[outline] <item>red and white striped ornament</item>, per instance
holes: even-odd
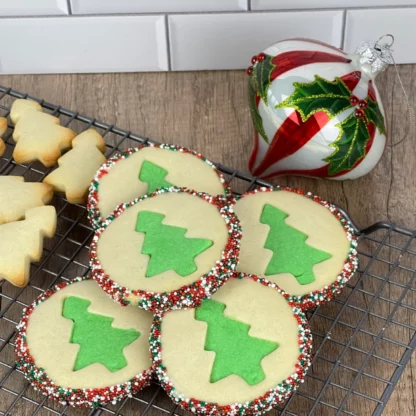
[[[384,111],[374,80],[375,76],[388,65],[383,61],[374,62],[367,49],[355,54],[347,54],[341,50],[317,41],[301,39],[279,41],[252,58],[252,65],[247,70],[249,77],[249,102],[255,130],[254,146],[249,163],[250,172],[255,176],[266,178],[287,174],[327,178],[340,180],[357,178],[366,174],[374,168],[382,156],[386,143],[386,129]]]

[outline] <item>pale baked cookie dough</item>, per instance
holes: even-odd
[[[234,202],[234,211],[240,220],[243,232],[240,254],[240,260],[237,271],[260,275],[273,282],[291,295],[291,300],[300,304],[303,309],[312,308],[329,300],[338,294],[357,269],[358,261],[356,248],[357,240],[352,225],[335,206],[310,193],[295,189],[279,187],[275,188],[261,188],[236,198]]]
[[[185,187],[213,195],[230,194],[231,191],[222,174],[213,164],[199,153],[177,146],[165,144],[151,146],[132,148],[109,159],[97,172],[90,188],[88,202],[88,217],[93,227],[99,228],[104,220],[110,215],[119,204],[126,203],[148,193],[154,192],[155,188],[172,186]]]
[[[8,125],[7,124],[7,119],[3,117],[0,117],[0,157],[3,156],[6,147],[4,142],[2,139],[3,135],[6,133]]]
[[[24,220],[11,222],[6,224],[0,224],[0,279],[6,279],[12,284],[19,287],[25,287],[28,283],[30,276],[30,262],[39,262],[43,253],[43,242],[44,238],[52,238],[55,233],[57,221],[56,209],[52,206],[40,206],[31,208],[26,211]]]
[[[93,129],[89,129],[76,136],[72,143],[72,149],[58,159],[58,165],[60,166],[44,178],[43,182],[52,186],[58,192],[64,192],[67,200],[73,204],[84,204],[87,200],[88,192],[91,181],[97,170],[106,160],[103,154],[106,148],[105,143],[101,135]]]
[[[43,112],[39,104],[26,100],[16,100],[13,104],[11,111],[12,117],[12,121],[16,124],[13,133],[13,138],[16,144],[13,154],[13,159],[19,164],[29,163],[38,160],[46,167],[54,166],[65,150],[71,148],[71,143],[77,133],[66,127],[61,126],[59,118]],[[18,106],[17,110],[14,106]]]
[[[288,398],[303,380],[311,360],[312,336],[306,318],[299,306],[286,300],[287,295],[273,283],[255,276],[241,275],[240,278],[231,278],[221,289],[195,309],[179,310],[155,315],[150,340],[150,346],[156,374],[163,387],[176,404],[198,415],[257,415],[268,411]]]
[[[26,182],[25,181],[23,176],[0,176],[0,224],[4,224],[20,220],[24,218],[27,211],[31,208],[44,205],[50,203],[53,197],[53,190],[52,186],[44,183]]]
[[[18,326],[15,351],[17,368],[22,371],[33,387],[63,404],[78,407],[91,407],[116,402],[135,393],[150,383],[153,372],[149,351],[149,335],[152,322],[152,314],[137,308],[122,308],[110,300],[94,281],[86,277],[58,285],[38,297],[26,310]],[[84,338],[79,334],[86,328],[92,337]],[[114,341],[119,348],[114,347]]]
[[[223,197],[217,197],[183,188],[173,188],[157,190],[150,196],[146,195],[131,202],[121,205],[107,219],[93,237],[90,252],[90,260],[93,276],[106,293],[122,305],[131,304],[154,311],[194,306],[215,292],[229,277],[229,273],[235,271],[238,260],[241,231],[238,219]]]

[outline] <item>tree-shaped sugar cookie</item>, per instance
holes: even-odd
[[[21,116],[28,110],[34,110],[39,112],[43,112],[42,106],[38,103],[34,101],[26,99],[16,99],[13,103],[11,108],[10,115],[11,122],[12,122],[15,126]]]
[[[290,273],[295,277],[299,284],[304,285],[309,284],[315,281],[313,270],[314,265],[329,259],[333,256],[328,253],[310,246],[306,241],[308,236],[302,232],[286,224],[285,220],[289,215],[270,204],[266,204],[263,209],[260,220],[261,223],[266,224],[270,226],[270,230],[264,247],[272,251],[273,255],[264,274],[269,275],[284,273]]]
[[[204,321],[208,324],[204,350],[215,352],[215,358],[211,373],[210,382],[214,383],[230,375],[237,375],[244,379],[249,385],[255,385],[264,380],[265,374],[261,365],[263,358],[270,354],[278,348],[278,344],[270,341],[254,337],[249,335],[250,325],[238,321],[224,316],[225,304],[210,299],[203,301],[200,307],[196,308],[195,313],[195,320]]]
[[[123,368],[128,364],[123,352],[124,348],[140,337],[141,333],[133,329],[116,328],[112,326],[114,319],[110,317],[96,314],[89,312],[88,309],[91,303],[89,300],[73,296],[64,299],[64,303],[62,315],[66,318],[71,319],[74,323],[70,343],[79,344],[80,348],[77,355],[73,370],[77,371],[90,365],[96,363],[100,363],[107,367],[109,371],[114,372]]]
[[[13,155],[14,160],[20,164],[32,162],[38,160],[47,167],[55,165],[63,150],[70,149],[72,140],[77,134],[68,128],[60,126],[60,119],[32,108],[22,112],[17,119],[13,136],[16,146]]]
[[[211,240],[199,238],[189,238],[184,235],[188,231],[184,228],[163,224],[164,215],[158,213],[147,211],[140,211],[137,216],[136,231],[145,233],[145,239],[141,250],[142,254],[148,254],[150,258],[146,271],[146,277],[152,277],[168,270],[172,270],[181,276],[187,276],[197,270],[194,258],[213,245]]]
[[[42,255],[43,249],[43,238],[47,237],[51,238],[54,235],[56,226],[56,212],[53,206],[34,207],[27,211],[25,220],[8,223],[0,226],[0,277],[7,280],[16,286],[22,287],[26,285],[28,281],[31,261],[39,261]]]
[[[88,189],[95,174],[98,169],[106,160],[103,154],[105,151],[105,143],[102,137],[92,128],[76,136],[72,143],[73,148],[58,160],[59,167],[45,178],[44,182],[53,186],[56,191],[65,192],[67,200],[71,203],[83,203],[87,200]]]
[[[2,137],[5,133],[7,130],[7,119],[3,117],[0,117],[0,158],[4,153],[5,149],[5,145],[2,139]]]
[[[0,224],[4,224],[10,222],[19,220],[24,218],[26,211],[32,207],[41,206],[49,203],[53,196],[53,189],[50,185],[39,183],[25,182],[23,177],[19,176],[0,176]]]

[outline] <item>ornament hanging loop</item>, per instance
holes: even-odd
[[[391,48],[393,45],[395,40],[394,36],[390,34],[385,34],[387,35],[382,35],[375,43],[374,48],[379,52],[380,52],[384,49],[391,49]],[[384,38],[390,38],[390,43],[386,43],[382,45],[380,45],[380,41]]]

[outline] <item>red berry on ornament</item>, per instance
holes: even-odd
[[[261,62],[262,61],[264,60],[266,56],[265,53],[260,53],[259,55],[258,53],[257,60]]]
[[[365,115],[363,110],[359,109],[358,108],[355,112],[355,117],[358,119],[360,119],[364,117]]]
[[[367,100],[363,99],[365,100],[360,100],[358,104],[359,108],[361,109],[365,109],[368,105],[368,104]]]
[[[251,75],[253,71],[253,67],[251,66],[247,68],[246,71],[247,75],[251,76],[249,75]]]
[[[352,106],[356,106],[359,102],[360,101],[359,98],[354,95],[353,94],[350,98],[350,103]]]
[[[254,65],[257,61],[257,56],[253,56],[251,59],[251,63]]]

